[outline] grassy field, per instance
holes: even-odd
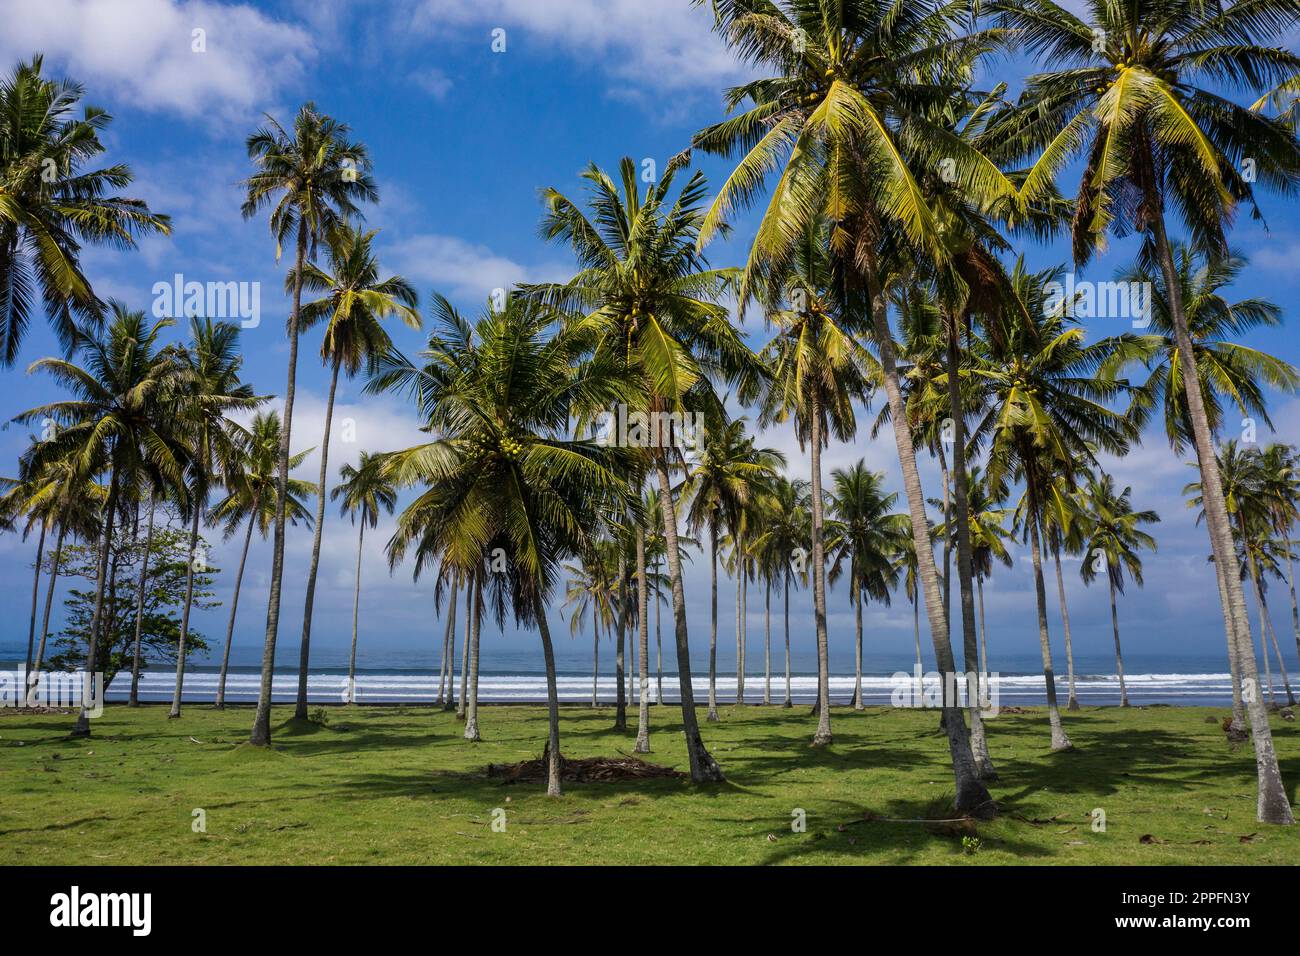
[[[807,745],[814,727],[804,708],[724,708],[722,723],[704,725],[705,739],[729,776],[726,784],[697,788],[674,778],[567,785],[563,799],[547,799],[540,784],[505,784],[484,775],[485,764],[536,758],[545,735],[544,709],[519,706],[483,708],[481,744],[465,743],[454,714],[424,707],[329,707],[324,723],[288,723],[289,711],[277,709],[273,750],[245,745],[252,711],[190,705],[181,720],[167,720],[165,708],[110,706],[95,723],[92,741],[68,740],[69,715],[0,713],[0,864],[227,864],[318,863],[666,864],[670,863],[799,864],[1279,864],[1300,861],[1300,828],[1271,828],[1255,823],[1253,757],[1249,748],[1230,752],[1217,723],[1225,711],[1198,708],[1090,709],[1066,717],[1076,752],[1051,755],[1044,712],[1002,715],[989,723],[991,751],[1002,778],[992,787],[1001,817],[974,827],[909,821],[944,817],[953,786],[935,713],[876,708],[860,713],[836,708],[833,746],[817,751]],[[612,710],[572,707],[561,714],[566,757],[629,754],[636,734],[611,732]],[[652,708],[652,761],[684,769],[687,762],[674,707]],[[1300,781],[1300,726],[1274,718],[1275,740],[1289,787]],[[806,832],[791,831],[795,808],[806,811]],[[1106,831],[1093,832],[1092,813],[1105,811]],[[197,808],[205,812],[206,833],[193,830]],[[491,826],[496,809],[504,811],[504,833]]]

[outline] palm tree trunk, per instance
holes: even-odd
[[[593,624],[593,676],[591,706],[595,709],[598,705],[599,654],[600,613],[598,606],[593,606],[592,612]]]
[[[453,694],[452,684],[454,676],[454,637],[457,608],[457,588],[453,578],[444,635],[443,649],[438,697],[438,703],[443,705],[444,709],[450,709],[450,698]]]
[[[771,576],[765,573],[765,636],[764,659],[764,684],[763,705],[771,705]]]
[[[282,585],[285,539],[287,488],[289,465],[292,417],[295,395],[299,329],[298,320],[301,303],[302,277],[307,245],[306,223],[300,218],[297,232],[293,297],[288,324],[289,351],[287,380],[278,461],[271,575],[266,628],[260,678],[259,695],[250,741],[254,745],[269,746],[271,742],[270,715]]]
[[[785,694],[782,708],[789,708],[793,706],[791,686],[791,656],[790,633],[790,573],[788,567],[785,574],[784,593],[784,622]]]
[[[943,538],[943,603],[945,620],[949,622],[950,630],[952,621],[951,606],[952,500],[951,495],[952,482],[942,441],[938,447],[937,456],[940,467],[940,474],[943,491],[942,498],[945,532]]]
[[[850,596],[855,609],[855,681],[852,705],[854,710],[859,711],[864,709],[862,698],[862,683],[863,621],[863,602],[861,593],[855,586]]]
[[[136,622],[129,706],[135,707],[139,705],[138,691],[142,659],[141,648],[144,605],[149,560],[151,556],[152,539],[157,499],[155,495],[151,494],[146,536],[138,585],[136,608]]]
[[[743,703],[743,676],[744,656],[743,652],[744,578],[742,534],[738,528],[734,540],[734,550],[736,581],[736,689],[735,703],[739,705]]]
[[[42,565],[44,558],[44,549],[47,527],[46,521],[42,519],[40,529],[31,597],[31,602],[29,626],[29,634],[26,652],[24,674],[24,681],[30,690],[34,656],[36,623],[39,601],[39,588]]]
[[[479,567],[473,575],[474,595],[474,611],[468,649],[470,675],[469,679],[464,738],[470,741],[481,740],[477,722],[478,706],[479,655],[481,633],[482,607],[482,571]]]
[[[658,562],[656,558],[655,567],[655,612],[657,685],[656,696],[656,704],[663,704],[663,665],[661,624],[661,614],[660,609],[661,597],[658,566]]]
[[[945,682],[944,705],[945,712],[944,729],[948,738],[955,783],[955,804],[958,811],[990,815],[996,811],[987,789],[979,778],[962,714],[955,700],[950,700],[946,690],[954,665],[948,625],[941,596],[911,431],[902,397],[892,339],[887,318],[887,303],[874,275],[874,266],[867,276],[874,332],[884,372],[883,377],[908,505],[921,589],[924,597],[937,664]]]
[[[1158,212],[1151,219],[1151,231],[1165,282],[1177,351],[1200,470],[1203,502],[1215,560],[1224,569],[1223,580],[1227,599],[1224,614],[1232,619],[1231,635],[1237,647],[1228,649],[1238,656],[1242,685],[1258,680],[1253,648],[1242,638],[1250,632],[1241,581],[1227,570],[1235,566],[1235,553],[1222,484],[1183,303],[1180,282],[1169,245],[1159,198],[1152,189],[1147,199]],[[1261,822],[1289,824],[1294,822],[1288,797],[1279,769],[1267,713],[1256,693],[1246,702],[1255,748],[1258,786],[1257,815]]]
[[[1272,645],[1278,664],[1289,706],[1294,706],[1295,698],[1289,683],[1289,678],[1272,623],[1267,604],[1258,564],[1251,555],[1250,566],[1260,616],[1261,642],[1264,659],[1267,663],[1269,642]],[[1272,683],[1270,677],[1270,694],[1272,694]]]
[[[193,511],[189,536],[188,557],[185,594],[178,645],[177,664],[173,698],[168,717],[178,719],[181,715],[181,707],[190,616],[193,598],[193,589],[199,524],[203,509],[202,497],[196,486],[191,506]]]
[[[985,609],[983,594],[983,574],[977,576],[977,588],[980,625],[980,668],[981,674],[987,677],[988,673]]]
[[[1269,658],[1264,610],[1262,604],[1258,604],[1258,588],[1256,588],[1257,604],[1259,615],[1259,628],[1261,636],[1261,642],[1260,649],[1265,668],[1265,676],[1270,710],[1278,710],[1273,680],[1271,674],[1271,666]]]
[[[971,752],[981,780],[993,780],[998,777],[988,750],[981,709],[973,583],[973,560],[967,480],[964,409],[960,392],[958,338],[957,323],[950,314],[947,324],[947,366],[950,412],[953,424],[953,478],[958,571],[962,624],[963,665],[966,675]]]
[[[252,512],[250,516],[234,586],[225,645],[220,672],[215,705],[217,709],[224,709],[225,694],[229,663],[238,605],[245,568],[255,524],[260,507],[260,496],[255,496]],[[151,505],[149,531],[151,535],[153,514]],[[143,596],[143,572],[141,582],[141,599]]]
[[[648,628],[648,586],[644,527],[638,523],[635,534],[637,587],[638,595],[638,658],[637,662],[639,690],[638,707],[638,730],[634,753],[650,753],[649,713]]]
[[[1058,705],[1049,635],[1045,587],[1042,570],[1042,544],[1039,525],[1040,511],[1037,475],[1032,470],[1026,479],[1029,508],[1027,520],[1031,538],[1030,550],[1033,564],[1040,644],[1044,673],[1049,721],[1051,732],[1051,750],[1056,751],[1071,750],[1072,745],[1063,728]],[[1030,461],[1033,453],[1026,450],[1021,460]]]
[[[718,530],[715,521],[711,519],[709,523],[710,542],[711,618],[708,679],[708,705],[706,719],[710,721],[719,721],[716,694],[716,652],[718,617],[718,583],[717,564]]]
[[[724,778],[721,768],[706,749],[700,735],[694,701],[683,581],[677,531],[675,506],[671,496],[671,484],[666,463],[661,457],[656,462],[657,479],[660,488],[666,551],[672,590],[680,701],[684,731],[692,782],[721,782]]]
[[[326,507],[328,476],[328,455],[333,412],[340,366],[336,358],[332,363],[330,384],[327,400],[320,459],[318,497],[312,552],[306,584],[295,714],[295,719],[307,720],[307,698],[309,670],[310,642],[316,581],[318,571]]]
[[[1300,609],[1297,605],[1294,568],[1294,564],[1291,552],[1292,543],[1289,539],[1289,529],[1284,539],[1287,553],[1288,581],[1291,605],[1291,612],[1294,638],[1296,643],[1298,659],[1300,659]]]
[[[1077,699],[1075,684],[1075,675],[1072,652],[1072,637],[1061,563],[1059,542],[1053,541],[1052,548],[1058,592],[1058,598],[1061,610],[1067,661],[1067,671],[1068,693],[1067,710],[1076,711],[1080,709]]]
[[[466,584],[466,615],[462,641],[460,683],[460,696],[456,708],[456,715],[463,722],[466,717],[466,712],[468,689],[468,671],[474,615],[474,603],[473,578],[468,578]]]
[[[1239,668],[1239,661],[1235,650],[1237,642],[1233,630],[1233,619],[1226,615],[1224,619],[1232,695],[1232,716],[1228,730],[1229,741],[1242,742],[1247,739],[1247,727],[1248,723],[1243,696],[1243,691]],[[1222,608],[1227,608],[1229,603],[1223,577],[1223,570],[1217,562],[1212,562],[1215,568],[1216,580]]]
[[[626,565],[625,557],[620,543],[617,567],[618,581],[616,593],[616,620],[615,624],[617,631],[615,653],[616,691],[616,711],[613,729],[617,731],[625,731],[627,726],[626,713],[625,657],[627,620]]]
[[[354,602],[352,628],[352,634],[347,685],[347,702],[354,705],[356,701],[356,654],[359,626],[359,607],[360,583],[365,522],[364,517],[359,522],[358,546],[355,571]]]
[[[48,584],[44,610],[42,617],[41,635],[36,654],[29,685],[29,697],[39,681],[39,676],[43,666],[49,630],[49,622],[56,583],[58,577],[66,528],[64,522],[60,521]]]
[[[1121,707],[1129,707],[1126,689],[1117,614],[1116,586],[1113,579],[1109,579],[1109,585],[1112,626],[1116,657],[1117,672],[1121,693]]]
[[[75,738],[88,738],[91,734],[89,720],[90,708],[86,706],[89,689],[93,684],[95,669],[97,665],[101,623],[104,617],[104,600],[108,582],[108,572],[109,556],[112,549],[112,534],[118,496],[118,471],[116,461],[109,466],[110,475],[108,495],[104,506],[96,576],[96,596],[90,627],[85,670],[83,680],[83,705],[80,710],[73,730],[70,735]]]
[[[551,635],[540,588],[537,593],[535,611],[543,647],[547,686],[548,726],[548,740],[545,752],[547,767],[547,795],[557,797],[562,795],[561,787],[562,761],[559,742],[559,712],[556,667]]]
[[[824,521],[821,476],[821,450],[822,438],[820,401],[814,393],[810,417],[811,496],[812,520],[813,597],[818,663],[818,725],[812,741],[813,746],[829,745],[832,740],[829,704],[829,679],[828,642],[826,618],[826,593],[823,525]]]

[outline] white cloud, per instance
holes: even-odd
[[[181,0],[9,0],[0,41],[0,58],[10,63],[44,51],[54,72],[68,74],[91,88],[89,101],[101,105],[120,97],[140,108],[178,113],[185,116],[243,121],[268,105],[282,89],[298,80],[315,54],[310,35],[300,27],[280,22],[249,6]],[[203,30],[204,52],[196,52],[195,30]]]
[[[423,90],[436,100],[443,101],[453,85],[451,78],[443,71],[437,68],[428,68],[411,73],[410,79],[417,87]]]
[[[559,265],[527,266],[494,252],[487,247],[452,236],[427,233],[412,235],[389,246],[385,254],[385,262],[395,271],[420,284],[431,283],[438,292],[453,297],[462,296],[475,302],[485,302],[493,289],[510,287],[519,282],[555,281],[564,279],[570,267]]]

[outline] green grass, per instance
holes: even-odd
[[[1252,751],[1229,751],[1217,723],[1225,711],[1201,708],[1089,709],[1065,718],[1077,751],[1051,755],[1045,713],[1004,714],[989,723],[991,751],[1002,778],[991,788],[1002,814],[977,826],[978,851],[964,851],[961,827],[864,819],[864,813],[898,819],[944,816],[953,786],[935,713],[875,708],[859,713],[836,708],[833,746],[818,751],[807,746],[815,725],[805,708],[724,708],[722,723],[704,725],[705,739],[727,774],[726,784],[698,787],[674,779],[568,785],[563,799],[548,799],[537,784],[506,785],[483,775],[485,764],[535,758],[545,737],[544,709],[519,706],[483,708],[481,744],[464,742],[455,715],[425,707],[331,707],[325,725],[288,723],[289,710],[276,708],[274,749],[246,745],[252,710],[191,705],[180,720],[167,720],[165,708],[110,706],[94,724],[91,741],[67,740],[70,716],[0,713],[0,863],[7,864],[616,863],[1138,864],[1293,863],[1300,855],[1300,829],[1256,824]],[[566,756],[630,754],[635,734],[611,732],[612,710],[569,706],[562,713],[562,745]],[[652,707],[652,761],[685,769],[686,760],[675,707]],[[1300,726],[1274,718],[1274,734],[1285,778],[1292,789],[1300,779]],[[792,811],[806,810],[807,832],[791,832]],[[206,811],[206,834],[191,829],[194,809]],[[1106,832],[1091,829],[1094,808],[1106,811]],[[494,807],[505,810],[505,833],[491,828]]]

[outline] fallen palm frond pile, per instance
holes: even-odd
[[[686,774],[668,767],[654,764],[629,756],[616,757],[561,758],[561,776],[564,781],[585,783],[657,778],[685,778]],[[545,781],[547,772],[545,759],[535,759],[511,764],[488,764],[487,775],[507,783]]]

